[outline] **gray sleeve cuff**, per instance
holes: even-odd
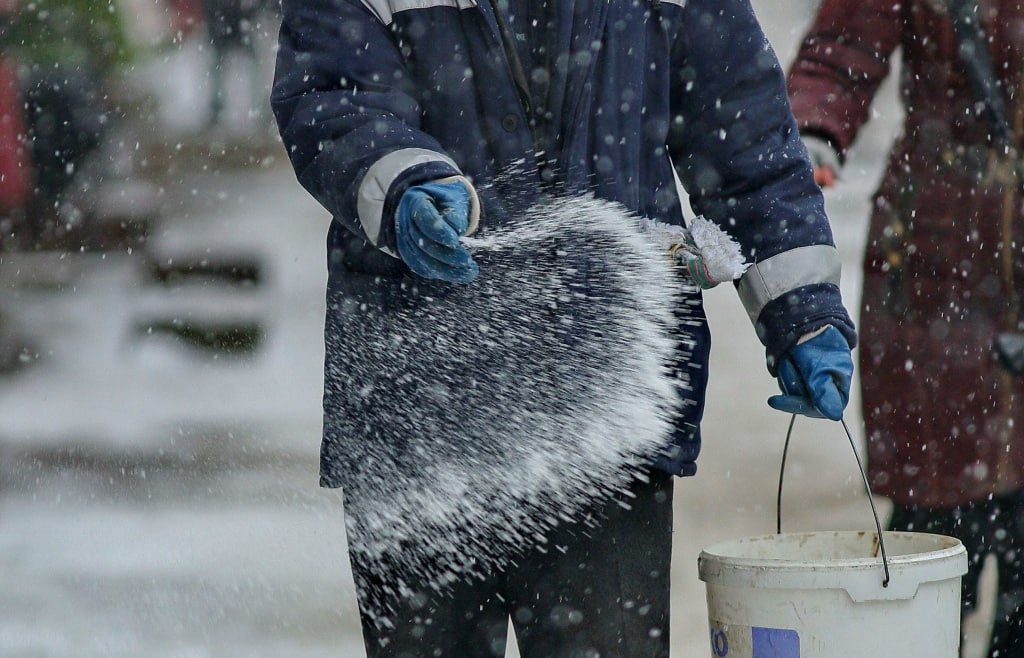
[[[738,288],[740,298],[752,322],[756,323],[762,311],[767,304],[791,291],[803,286],[824,283],[840,284],[841,262],[836,249],[830,245],[810,245],[786,251],[752,265],[741,278]]]
[[[443,163],[455,172],[461,173],[455,162],[443,154],[426,149],[408,148],[390,152],[370,166],[359,185],[357,195],[357,211],[360,224],[370,243],[393,255],[392,250],[381,240],[384,209],[391,187],[405,172],[414,167],[434,163]]]

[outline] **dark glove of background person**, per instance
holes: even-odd
[[[830,325],[826,330],[804,342],[794,346],[780,360],[777,375],[779,385],[783,394],[770,397],[768,403],[772,408],[789,413],[799,414],[814,418],[841,419],[848,401],[853,371],[853,365],[850,346],[839,330]]]
[[[422,277],[456,283],[469,283],[478,276],[479,269],[468,250],[459,240],[469,229],[469,217],[470,195],[463,182],[432,182],[411,187],[402,194],[396,213],[396,233],[398,253],[411,270]]]

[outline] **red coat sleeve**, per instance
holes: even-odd
[[[30,155],[26,150],[25,132],[24,100],[19,92],[15,63],[0,55],[0,212],[6,212],[23,206],[31,195],[32,188]]]
[[[794,113],[802,133],[811,133],[828,139],[840,153],[845,152],[854,140],[860,127],[867,121],[871,102],[880,84],[888,74],[890,56],[901,41],[902,3],[898,0],[824,0],[812,25],[805,36],[789,74],[788,87]]]

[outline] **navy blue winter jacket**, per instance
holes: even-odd
[[[518,162],[531,172],[523,187],[589,190],[649,218],[677,224],[683,220],[673,172],[673,162],[694,210],[719,224],[739,241],[751,267],[739,283],[740,296],[767,351],[769,366],[802,335],[828,323],[838,327],[853,345],[855,331],[839,297],[839,262],[817,185],[790,111],[781,68],[747,0],[559,0],[546,114],[534,113],[527,88],[532,71],[518,70],[493,0],[283,0],[284,14],[272,101],[282,136],[300,183],[336,218],[329,236],[329,295],[352,272],[400,272],[405,268],[395,257],[394,208],[408,186],[450,176],[465,176],[478,190],[482,227],[502,218],[507,196],[490,182]],[[706,379],[703,373],[687,394],[690,410],[675,437],[676,449],[662,467],[680,475],[694,472]],[[709,345],[706,327],[699,327],[691,367],[704,373]]]

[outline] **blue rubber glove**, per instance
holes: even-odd
[[[414,273],[426,278],[443,280],[454,283],[469,283],[475,279],[479,271],[478,266],[465,246],[458,239],[467,232],[469,224],[469,192],[462,182],[440,183],[432,182],[411,187],[402,194],[396,213],[396,236],[399,255]]]
[[[839,330],[831,326],[822,333],[809,340],[790,349],[780,360],[778,371],[778,383],[783,394],[769,398],[768,403],[772,408],[789,413],[794,413],[816,418],[841,419],[848,401],[853,369],[850,346]]]

